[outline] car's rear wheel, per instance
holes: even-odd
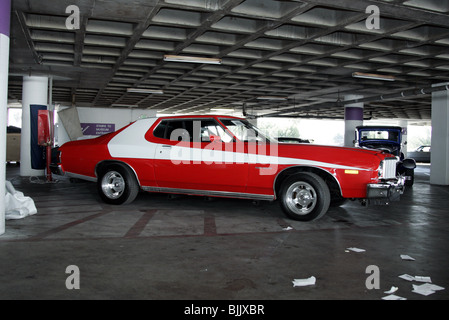
[[[279,194],[281,207],[287,216],[292,219],[300,221],[311,221],[322,217],[327,211],[329,207],[331,198],[329,188],[322,178],[315,174],[307,172],[296,174],[290,177],[283,183]]]
[[[97,183],[97,188],[101,198],[106,203],[118,205],[131,203],[136,197],[139,191],[139,186],[133,172],[128,167],[118,164],[112,164],[102,169],[100,172]]]

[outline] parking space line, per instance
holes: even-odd
[[[128,231],[124,237],[125,238],[129,238],[138,237],[140,234],[144,229],[149,222],[153,217],[157,211],[156,209],[151,209],[149,210],[145,210],[145,212],[142,216]]]
[[[206,212],[204,219],[204,235],[207,236],[213,236],[217,235],[217,231],[215,217],[214,215]]]
[[[80,224],[90,220],[95,219],[106,214],[111,212],[111,210],[102,210],[102,211],[96,214],[91,215],[81,219],[75,220],[66,224],[60,226],[43,232],[31,237],[27,239],[29,240],[41,240],[51,235],[53,235]]]

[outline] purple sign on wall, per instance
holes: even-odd
[[[81,123],[81,127],[82,129],[83,135],[94,135],[98,136],[109,133],[114,132],[115,132],[115,124],[95,123]]]

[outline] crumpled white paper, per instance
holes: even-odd
[[[392,294],[389,295],[381,298],[383,300],[407,300],[406,298],[402,297]]]
[[[392,286],[390,290],[383,292],[386,294],[392,294],[398,290],[398,287],[396,287]]]
[[[404,274],[398,277],[401,278],[405,280],[410,281],[425,282],[430,283],[432,282],[430,277],[426,276],[413,276],[406,274]]]
[[[437,291],[446,289],[443,287],[429,283],[424,283],[426,284],[418,285],[413,285],[413,289],[412,292],[417,293],[422,295],[427,296],[436,292]]]
[[[347,252],[351,251],[359,253],[364,252],[367,250],[355,247],[349,247],[351,248],[347,248],[346,251]]]
[[[316,278],[313,276],[309,277],[311,278],[301,279],[295,279],[292,281],[293,285],[293,287],[297,287],[308,286],[315,285],[316,281]]]
[[[21,219],[26,217],[37,213],[37,209],[32,198],[26,196],[21,192],[16,190],[13,186],[10,181],[5,181],[6,185],[5,200],[5,220],[16,219]]]
[[[401,259],[404,260],[411,261],[415,261],[415,259],[408,255],[400,255]]]

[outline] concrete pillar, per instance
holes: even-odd
[[[10,32],[10,24],[11,0],[0,0],[0,235],[4,234],[5,230],[5,203],[6,163],[6,138],[7,116],[8,81],[9,67],[9,48],[10,42],[9,38]]]
[[[21,143],[20,174],[22,176],[41,176],[45,175],[45,170],[36,170],[31,168],[31,151],[30,146],[31,142],[30,105],[47,105],[48,93],[48,77],[34,76],[23,76],[22,101],[22,120]]]
[[[399,126],[402,127],[402,143],[401,147],[402,153],[403,153],[405,158],[407,158],[407,154],[408,154],[407,150],[408,138],[408,121],[406,120],[400,120],[399,122]]]
[[[357,126],[363,125],[363,110],[364,106],[363,101],[359,103],[345,104],[345,127],[344,146],[350,147],[354,146],[353,141],[355,138],[355,130]],[[357,99],[362,99],[364,96],[356,95],[349,95],[345,97],[345,101],[349,101]]]
[[[432,145],[431,154],[431,168],[430,183],[438,185],[449,185],[449,91],[445,90],[432,93],[432,130],[431,147]],[[445,83],[434,86],[448,85],[449,83]]]

